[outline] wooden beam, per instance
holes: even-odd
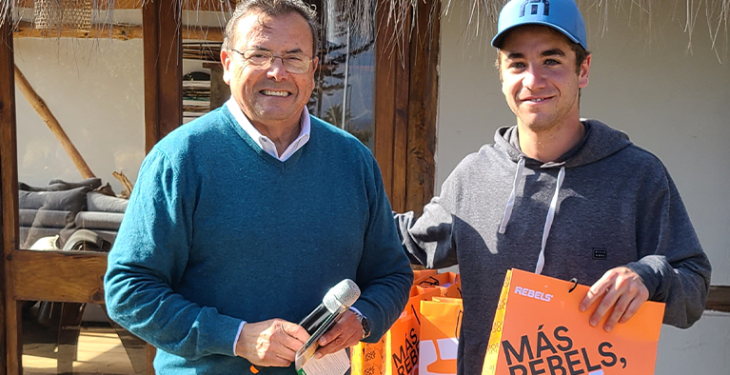
[[[412,12],[412,4],[405,8],[399,8],[394,12],[400,12],[396,19],[401,20],[401,24],[396,24],[395,34],[392,39],[390,53],[394,61],[396,74],[395,81],[395,98],[394,102],[395,108],[393,140],[393,199],[398,203],[398,212],[404,212],[409,210],[407,202],[409,185],[407,180],[408,158],[408,145],[410,108],[409,107],[409,95],[412,76],[411,71],[412,66],[411,61],[413,57],[411,54],[409,30],[413,21],[411,16]]]
[[[11,27],[12,23],[11,14],[7,13],[6,17],[0,28],[0,82],[4,82],[0,87],[0,173],[1,177],[0,194],[1,223],[2,229],[0,236],[2,249],[0,253],[2,256],[0,274],[1,278],[0,295],[0,347],[0,372],[12,375],[18,374],[20,370],[22,354],[21,347],[20,320],[20,312],[17,304],[12,295],[12,290],[14,286],[10,280],[12,272],[12,263],[8,257],[16,247],[18,235],[17,158],[15,88],[14,79],[14,51]]]
[[[72,302],[104,304],[103,279],[107,266],[107,256],[103,253],[99,253],[75,251],[46,251],[14,250],[10,256],[13,269],[11,280],[14,286],[13,291],[14,300],[40,300],[62,302]],[[74,282],[56,282],[60,279]],[[52,277],[42,277],[42,275],[52,275]],[[79,270],[85,270],[81,274]]]
[[[122,40],[139,39],[143,38],[143,26],[123,24],[102,26],[94,25],[90,31],[86,32],[67,28],[60,30],[40,30],[33,27],[32,23],[24,21],[20,21],[15,27],[13,31],[13,36],[17,38],[29,37],[38,38],[68,38],[91,39],[109,39]],[[182,39],[201,40],[222,42],[223,38],[224,28],[193,26],[187,25],[182,28]]]
[[[23,37],[44,38],[77,38],[84,39],[88,38],[99,39],[103,39],[107,38],[120,40],[139,39],[143,37],[142,29],[142,25],[92,25],[92,29],[87,32],[69,28],[65,28],[58,30],[44,30],[36,29],[31,22],[21,21],[15,26],[14,33],[14,37],[19,38]]]
[[[431,23],[431,16],[440,9],[439,0],[419,1],[416,14],[410,6],[393,8],[390,0],[379,0],[377,17],[378,31],[376,38],[376,69],[375,116],[375,155],[381,169],[384,184],[394,210],[398,212],[413,211],[419,216],[424,206],[433,197],[435,178],[435,161],[436,127],[440,25],[436,22]]]
[[[395,93],[395,86],[394,82],[396,65],[388,51],[389,39],[391,35],[395,35],[393,24],[388,22],[387,11],[389,0],[379,0],[377,6],[376,22],[378,26],[375,43],[375,79],[374,108],[379,109],[374,112],[374,155],[381,171],[384,187],[394,210],[399,211],[392,193],[393,188],[392,184],[393,174],[392,166],[393,160],[394,105]]]
[[[14,124],[15,120],[14,105],[14,92],[13,75],[10,68],[14,65],[12,30],[8,25],[11,18],[3,19],[0,13],[0,80],[7,83],[0,90],[0,160],[4,160],[3,150],[5,149],[6,133],[5,128],[11,127],[3,124]],[[6,228],[4,219],[5,214],[3,202],[6,194],[3,193],[6,189],[3,184],[0,188],[0,246],[2,246],[2,251],[0,251],[0,373],[5,373],[7,367],[6,352],[5,308],[6,302],[6,289],[7,281],[5,275],[5,252],[4,250],[7,246],[4,233]],[[0,162],[0,172],[1,180],[5,181],[3,172],[5,171],[4,162]]]
[[[182,14],[177,0],[159,0],[154,2],[147,2],[143,8],[144,49],[145,101],[145,147],[148,152],[155,143],[171,131],[182,124],[182,46],[181,31],[177,26]]]
[[[706,310],[712,310],[730,313],[730,286],[723,286],[717,285],[712,287],[711,285],[706,305]]]
[[[219,62],[207,62],[203,63],[203,67],[211,70],[210,85],[210,110],[216,109],[222,106],[231,96],[230,88],[223,79],[224,70],[222,64]]]
[[[395,24],[394,20],[409,19],[402,14],[395,18],[390,12],[404,12],[407,16],[409,9],[391,9],[391,2],[387,0],[378,0],[376,22],[378,26],[375,45],[376,52],[375,79],[375,114],[374,154],[381,170],[384,185],[393,209],[402,213],[405,209],[406,186],[405,179],[408,106],[409,68],[409,59],[408,36],[401,32],[406,25]]]
[[[231,11],[239,1],[235,0],[183,0],[182,9],[185,10],[210,11]],[[115,0],[113,3],[113,9],[123,10],[126,9],[142,9],[143,0]],[[16,0],[17,7],[24,8],[34,8],[34,0]],[[105,0],[100,0],[98,3],[99,9],[108,9],[110,8]],[[148,3],[154,0],[147,0]]]
[[[407,191],[406,200],[406,210],[413,211],[417,217],[421,215],[424,205],[430,201],[434,194],[435,172],[436,123],[438,103],[438,70],[439,56],[440,22],[431,22],[438,18],[441,7],[440,0],[419,1],[412,31],[410,47],[410,77],[408,103],[407,151],[405,155],[407,162],[407,167],[405,171]]]
[[[182,45],[181,30],[177,27],[182,15],[182,11],[177,0],[158,0],[153,3],[146,3],[143,8],[144,58],[145,92],[145,148],[148,153],[154,145],[168,133],[182,124]],[[156,349],[148,344],[147,374],[154,375],[153,361]]]

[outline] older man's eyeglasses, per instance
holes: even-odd
[[[308,72],[311,66],[312,59],[304,54],[295,53],[291,54],[286,54],[281,56],[275,55],[269,51],[256,49],[250,49],[242,52],[235,49],[231,50],[239,54],[251,65],[265,69],[269,68],[275,59],[277,58],[281,59],[284,67],[288,72],[300,74]]]

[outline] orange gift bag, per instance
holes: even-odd
[[[649,375],[654,373],[657,348],[665,304],[647,301],[628,322],[616,325],[610,333],[602,328],[608,315],[595,327],[589,325],[589,319],[598,304],[585,312],[579,311],[579,305],[590,287],[514,269],[507,272],[487,349],[482,375],[565,375],[574,374],[597,375]]]
[[[377,344],[361,343],[352,348],[351,365],[351,375],[418,375],[418,351],[421,322],[418,312],[420,308],[420,302],[443,294],[444,290],[437,288],[419,289],[414,285],[411,291],[411,296],[401,315]],[[431,273],[423,276],[430,277]]]
[[[434,276],[438,275],[438,270],[434,269],[423,269],[421,270],[413,270],[414,278],[414,285],[416,285],[416,281],[429,276]]]
[[[420,314],[421,326],[419,356],[419,375],[435,375],[456,374],[457,366],[457,358],[458,340],[463,312],[462,301],[456,298],[445,298],[433,297],[433,301],[422,301],[420,307]]]
[[[404,312],[387,333],[385,337],[384,354],[385,374],[400,375],[413,375],[417,366],[418,358],[419,329],[415,315]]]
[[[384,375],[418,375],[419,347],[422,320],[419,315],[420,305],[421,301],[428,300],[441,295],[442,291],[436,288],[425,291],[419,294],[415,292],[418,289],[414,286],[411,291],[416,294],[409,298],[403,313],[386,334],[383,348],[384,360]]]
[[[450,333],[446,341],[438,341],[445,335],[438,332],[442,324],[451,325],[446,330],[451,332],[460,328],[461,315],[462,311],[460,298],[447,298],[451,297],[461,297],[460,282],[458,275],[454,273],[437,274],[435,270],[425,270],[414,281],[409,300],[402,314],[378,343],[374,344],[360,343],[352,348],[351,365],[351,375],[405,375],[434,374],[456,374],[456,361],[457,333]],[[423,336],[425,320],[429,326],[427,333],[430,342],[425,345],[431,349],[428,355],[442,358],[439,360],[428,358],[431,372],[421,372],[419,367]],[[459,305],[455,313],[451,312],[452,318],[439,317],[438,308],[430,305],[426,310],[427,314],[425,318],[422,313],[422,302],[433,300],[440,305]],[[436,353],[437,344],[443,345],[443,349]],[[446,306],[445,310],[453,310],[452,306]],[[441,368],[447,368],[444,373]]]
[[[450,297],[461,298],[461,289],[460,276],[452,271],[434,275],[426,275],[418,279],[414,279],[414,284],[416,292],[417,293],[411,292],[411,296],[417,294],[421,294],[434,289],[437,289],[441,291],[441,295]]]
[[[384,375],[384,357],[383,348],[386,340],[384,336],[378,343],[371,344],[362,342],[359,343],[351,349],[351,375]]]

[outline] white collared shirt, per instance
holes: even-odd
[[[300,121],[301,129],[298,136],[287,148],[281,155],[278,155],[275,144],[267,137],[263,135],[255,128],[244,114],[233,97],[232,97],[225,103],[238,123],[242,128],[262,150],[269,154],[278,160],[285,161],[308,142],[310,135],[311,126],[309,112],[305,105]]]

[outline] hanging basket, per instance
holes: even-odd
[[[91,28],[92,6],[92,0],[34,0],[35,16],[35,25],[36,29],[47,30],[58,30],[69,29],[79,31],[88,32]]]

